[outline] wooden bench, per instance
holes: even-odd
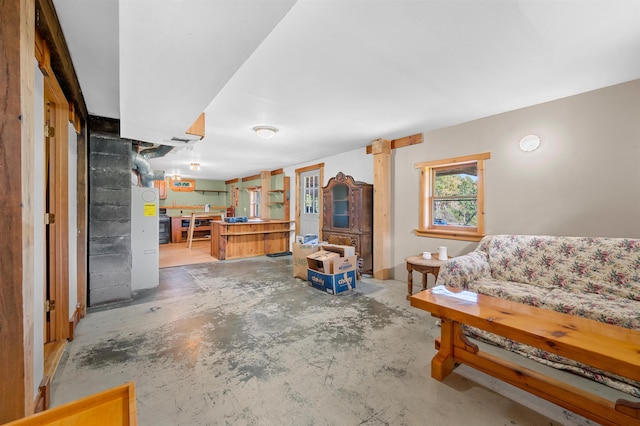
[[[466,324],[596,367],[640,382],[640,331],[622,328],[588,319],[477,294],[477,301],[467,301],[456,297],[434,294],[430,288],[410,297],[410,305],[424,310],[441,319],[441,338],[436,343],[437,353],[432,360],[431,376],[440,382],[449,375],[458,363],[466,364],[581,415],[605,425],[640,425],[640,402],[621,399],[614,402],[482,351],[463,334],[462,324]]]
[[[133,426],[137,425],[135,389],[134,382],[126,384],[97,393],[21,419],[8,423],[2,426],[23,426],[64,425],[68,426],[83,425],[106,425],[110,426],[125,425]]]

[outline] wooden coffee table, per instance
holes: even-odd
[[[476,301],[463,300],[457,297],[435,294],[430,289],[411,296],[410,301],[412,306],[422,309],[441,319],[441,337],[436,342],[437,353],[432,360],[431,369],[432,378],[441,381],[450,374],[458,363],[466,364],[581,415],[606,425],[640,425],[640,401],[629,401],[620,398],[614,402],[495,356],[483,352],[463,334],[462,325],[467,324],[619,375],[640,382],[640,330],[632,330],[588,319],[478,294]]]
[[[412,256],[405,258],[406,265],[408,273],[408,277],[407,281],[408,287],[408,293],[406,297],[408,301],[413,292],[413,277],[412,272],[415,271],[422,273],[422,290],[427,289],[427,275],[430,273],[434,275],[437,280],[440,267],[450,260],[450,258],[446,260],[438,260],[438,253],[432,253],[431,259],[424,259],[422,255]]]

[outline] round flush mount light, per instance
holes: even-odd
[[[257,126],[253,127],[253,129],[257,135],[263,138],[268,139],[272,138],[278,131],[278,129],[272,126],[271,126],[259,125],[261,126]]]
[[[520,140],[519,145],[520,149],[525,152],[530,152],[536,150],[540,145],[540,137],[536,135],[526,135]]]

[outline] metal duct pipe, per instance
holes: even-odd
[[[141,180],[142,186],[152,188],[154,180],[164,180],[164,171],[154,171],[148,161],[148,158],[155,158],[164,156],[174,148],[170,146],[160,146],[156,148],[144,150],[142,154],[135,151],[131,151],[132,170],[136,170],[140,176]]]

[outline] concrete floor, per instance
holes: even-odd
[[[442,383],[430,378],[430,361],[435,353],[433,341],[440,331],[431,315],[408,305],[405,282],[368,279],[358,281],[356,290],[340,296],[325,294],[292,277],[291,256],[277,258],[262,257],[239,261],[228,261],[161,269],[159,288],[139,295],[133,302],[90,310],[76,330],[75,340],[69,343],[52,385],[53,407],[129,381],[135,381],[139,424],[144,425],[520,425],[590,425],[585,419],[461,365]]]

